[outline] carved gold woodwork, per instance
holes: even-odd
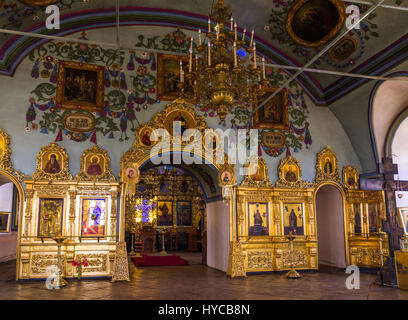
[[[0,172],[4,170],[6,172],[13,176],[20,182],[24,179],[24,175],[14,169],[13,168],[11,158],[10,141],[9,135],[2,130],[0,128]]]
[[[33,180],[55,180],[68,181],[72,180],[72,175],[69,173],[68,156],[64,148],[53,142],[50,145],[42,147],[40,152],[37,156],[36,170],[32,177]],[[52,163],[52,159],[54,159],[54,163]]]
[[[133,185],[128,187],[129,193],[134,193],[134,184],[138,183],[140,176],[139,168],[152,157],[151,150],[158,143],[152,140],[154,137],[161,139],[155,135],[156,130],[163,130],[169,134],[170,145],[164,146],[161,151],[163,153],[175,151],[182,151],[186,145],[194,143],[201,148],[197,149],[191,149],[190,152],[214,166],[219,174],[227,170],[232,176],[230,180],[232,185],[236,181],[235,172],[235,166],[229,163],[227,154],[223,154],[223,162],[216,161],[217,150],[220,154],[221,144],[216,142],[216,147],[212,153],[206,152],[205,143],[206,137],[216,137],[220,135],[217,132],[207,126],[204,117],[196,113],[192,105],[180,98],[178,98],[166,106],[165,110],[154,114],[151,121],[140,126],[135,129],[135,140],[132,146],[121,158],[121,164],[120,181],[128,185]],[[201,135],[201,137],[194,136],[190,136],[191,140],[184,141],[172,138],[173,128],[173,122],[181,117],[184,118],[186,129],[196,129]],[[135,171],[132,177],[129,177],[129,168]]]
[[[345,188],[350,189],[358,189],[359,187],[359,175],[358,170],[356,167],[350,166],[346,166],[344,167],[343,168],[343,184]]]
[[[71,264],[74,259],[84,258],[88,259],[88,267],[83,267],[83,276],[101,277],[112,276],[113,272],[113,257],[112,253],[116,251],[116,239],[117,201],[119,185],[111,174],[110,167],[110,161],[105,151],[97,147],[85,151],[81,161],[82,170],[74,181],[68,170],[68,157],[64,149],[52,142],[50,145],[42,148],[37,158],[37,166],[36,171],[30,179],[25,179],[26,189],[26,204],[24,213],[21,220],[23,226],[19,231],[19,247],[17,259],[17,279],[46,278],[46,267],[54,264],[57,248],[52,238],[38,238],[39,214],[39,202],[41,198],[58,198],[64,201],[62,220],[62,235],[68,239],[61,247],[61,254],[63,258],[64,276],[72,277],[76,275],[76,270]],[[82,237],[82,199],[102,198],[106,199],[105,236],[97,238],[87,237]],[[86,156],[92,157],[96,155],[100,156],[100,161],[105,161],[103,166],[104,174],[96,178],[84,175],[84,165],[87,160]],[[44,163],[48,163],[51,154],[55,154],[61,170],[57,173],[51,173],[44,171]]]
[[[276,184],[277,187],[298,188],[296,189],[311,187],[313,184],[302,180],[302,169],[300,165],[299,161],[291,156],[289,157],[282,159],[278,168],[278,175],[279,179]]]
[[[240,185],[242,187],[247,187],[264,188],[273,187],[273,183],[271,181],[269,177],[269,173],[267,164],[266,164],[264,159],[258,156],[254,158],[250,158],[244,166],[244,168],[248,171]]]
[[[318,183],[325,180],[329,180],[337,182],[341,184],[339,173],[338,163],[336,154],[333,151],[329,145],[325,149],[318,153],[317,157],[316,170],[316,183]]]
[[[85,150],[81,157],[80,168],[80,172],[77,174],[76,179],[78,181],[82,181],[117,182],[111,171],[110,166],[110,159],[107,153],[107,151],[96,145],[91,148],[86,150]]]

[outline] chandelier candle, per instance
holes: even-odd
[[[209,40],[208,45],[208,65],[210,68],[211,64],[211,43]]]
[[[235,42],[237,42],[237,26],[236,22],[234,26],[235,38]]]
[[[233,45],[234,51],[234,67],[237,67],[237,52],[236,47],[236,43],[235,41]]]
[[[211,21],[212,20],[208,19],[208,33],[211,33]]]
[[[244,29],[242,37],[242,42],[246,41],[245,40],[245,37],[246,29]]]
[[[252,47],[254,34],[254,29],[252,29],[250,41],[250,47]]]
[[[201,29],[199,29],[198,32],[199,42],[199,46],[203,45],[202,44]]]
[[[232,32],[233,30],[233,18],[231,15],[230,24],[230,28]]]
[[[257,67],[256,52],[256,45],[254,41],[253,48],[253,55],[254,65],[254,69],[258,68]]]
[[[266,58],[262,57],[262,64],[263,76],[263,80],[267,79],[266,78],[265,69],[265,59]]]

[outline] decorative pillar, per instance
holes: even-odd
[[[70,206],[69,211],[69,227],[68,234],[69,240],[73,240],[73,238],[75,234],[75,222],[76,214],[75,210],[76,198],[77,193],[76,190],[70,190],[69,193]]]

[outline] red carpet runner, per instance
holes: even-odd
[[[150,256],[142,253],[142,257],[138,257],[132,258],[133,261],[136,267],[153,266],[175,266],[188,265],[188,261],[187,261],[176,255],[158,256]]]

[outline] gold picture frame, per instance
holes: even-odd
[[[262,95],[255,95],[254,99],[253,110],[255,110],[253,121],[253,125],[255,128],[268,129],[284,129],[289,127],[289,121],[287,101],[287,90],[285,89],[280,91],[276,96],[271,99],[263,106],[260,109],[256,110],[260,104],[268,97],[279,89],[275,87],[268,87],[264,89],[264,90]]]
[[[341,184],[339,173],[338,163],[336,154],[333,151],[329,145],[324,149],[318,153],[316,167],[316,182],[318,182],[326,180],[330,180],[335,181]]]
[[[37,234],[39,238],[51,238],[58,235],[62,233],[63,229],[63,219],[65,206],[64,205],[64,198],[38,198],[38,225]]]
[[[60,109],[79,110],[83,110],[91,112],[98,112],[103,110],[104,102],[104,67],[102,66],[81,63],[68,61],[59,61],[58,78],[56,96],[56,107]]]
[[[284,235],[288,235],[291,231],[293,235],[301,236],[305,235],[305,213],[304,204],[301,202],[282,202],[282,214],[283,218],[282,220]]]
[[[35,180],[61,180],[65,181],[72,180],[72,176],[69,172],[68,161],[68,156],[65,150],[65,148],[60,146],[57,143],[53,142],[50,145],[42,147],[40,152],[37,156],[37,161],[36,170],[32,177]]]
[[[110,159],[106,150],[103,149],[96,145],[91,148],[86,150],[85,150],[81,157],[80,167],[80,171],[76,177],[76,180],[81,181],[98,181],[115,182],[116,180],[111,171],[110,164]]]
[[[355,190],[359,188],[359,175],[358,170],[356,167],[350,166],[347,166],[343,167],[343,183],[346,188],[351,189],[355,189]]]
[[[9,212],[0,212],[0,233],[8,233],[10,232],[11,220],[11,213]]]
[[[183,66],[183,70],[186,70],[188,62],[188,56],[183,56],[168,54],[163,54],[159,53],[158,56],[157,83],[157,99],[166,101],[172,101],[179,97],[180,91],[177,86],[180,80],[180,61],[182,61]]]
[[[108,198],[104,197],[93,198],[89,197],[82,197],[80,201],[81,201],[81,238],[106,238],[106,230],[108,225],[107,221],[108,213]],[[86,227],[84,231],[84,226]],[[103,221],[103,224],[100,223]]]
[[[269,206],[268,202],[248,202],[247,206],[248,214],[248,236],[252,237],[253,236],[269,236]]]

